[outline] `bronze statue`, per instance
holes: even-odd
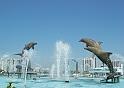
[[[85,38],[83,39],[82,39],[78,42],[82,42],[86,44],[86,48],[84,48],[84,49],[89,51],[96,55],[102,62],[108,66],[110,73],[110,75],[106,78],[109,79],[113,78],[115,74],[114,70],[113,65],[110,59],[110,55],[113,53],[109,52],[106,52],[102,51],[101,46],[100,46],[102,42],[98,42],[91,39]]]
[[[34,46],[38,44],[37,43],[31,42],[26,45],[25,46],[23,49],[24,50],[30,50],[31,48],[34,49]]]
[[[23,52],[15,54],[13,55],[18,55],[22,57],[23,57],[24,51],[25,50],[30,50],[31,48],[34,49],[34,46],[38,44],[35,42],[31,42],[26,45],[25,46],[22,51]]]

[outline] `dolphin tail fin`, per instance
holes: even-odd
[[[18,55],[22,57],[24,55],[21,53],[17,53],[19,54],[15,54],[13,55]]]
[[[109,58],[109,56],[113,53],[110,52],[106,52]]]

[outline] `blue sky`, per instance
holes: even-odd
[[[119,53],[124,56],[123,44],[124,44],[123,36],[124,38],[124,4],[123,6],[124,1],[122,0],[1,0],[0,3],[0,52],[1,56],[5,53],[11,53],[20,52],[20,51],[26,43],[30,41],[34,41],[38,42],[38,44],[36,48],[36,52],[37,50],[39,56],[36,60],[39,64],[43,65],[47,63],[49,64],[53,63],[54,52],[55,50],[55,45],[56,41],[61,40],[62,40],[70,44],[72,48],[71,47],[72,52],[71,57],[75,58],[79,57],[83,57],[90,53],[83,50],[84,45],[83,47],[78,41],[79,40],[86,37],[95,39],[99,41],[99,40],[104,42],[103,44],[103,48],[108,51],[112,51],[114,53]]]

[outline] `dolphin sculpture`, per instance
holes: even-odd
[[[109,79],[110,79],[114,77],[115,74],[116,76],[116,73],[114,71],[113,65],[110,59],[110,55],[113,53],[109,52],[106,52],[102,51],[102,49],[100,45],[102,45],[100,44],[104,42],[98,42],[88,38],[84,38],[82,39],[78,42],[82,42],[86,44],[86,48],[83,49],[87,50],[91,52],[99,58],[102,62],[108,66],[110,73],[108,77],[106,78]]]
[[[89,38],[83,38],[78,42],[82,42],[86,44],[86,47],[95,47],[99,49],[101,49],[101,46],[100,45],[104,42],[98,42],[93,40]]]
[[[31,48],[34,49],[34,46],[38,44],[35,42],[31,42],[26,45],[25,46],[23,49],[24,50],[30,50]]]
[[[30,50],[31,48],[34,49],[34,46],[38,44],[35,42],[31,42],[27,44],[26,44],[24,48],[23,48],[21,53],[13,54],[16,55],[23,57],[24,51],[25,50]]]

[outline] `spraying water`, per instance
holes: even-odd
[[[65,80],[69,80],[69,67],[68,62],[70,50],[70,48],[69,44],[66,43],[62,41],[58,41],[57,43],[56,41],[56,54],[57,60],[56,58],[57,66],[57,78],[60,78],[61,76],[61,72],[63,72],[61,66],[59,65],[64,64],[64,74]],[[64,60],[64,63],[61,62]],[[60,69],[61,67],[61,71]]]
[[[55,64],[52,65],[52,66],[50,75],[52,79],[54,78],[55,66]]]
[[[64,50],[64,54],[65,66],[65,80],[68,81],[69,81],[69,60],[68,62],[69,57],[70,56],[68,56],[70,51],[68,50],[70,50],[70,46],[68,44],[64,44],[64,48],[63,46]]]
[[[23,59],[22,57],[23,61],[23,68],[24,80],[24,84],[25,88],[26,88],[26,84],[27,76],[27,72],[29,61],[31,58],[33,54],[33,50],[24,50]]]

